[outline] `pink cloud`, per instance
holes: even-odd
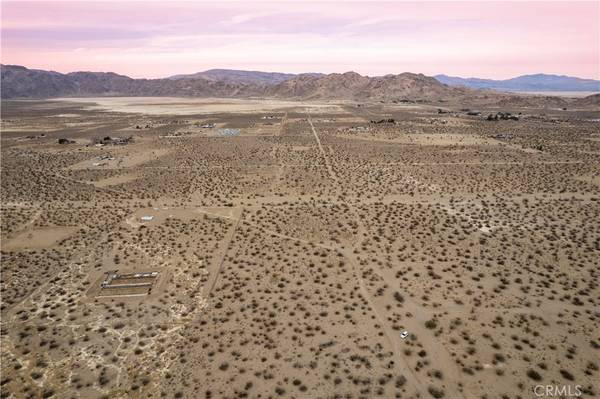
[[[521,74],[541,72],[600,78],[600,6],[598,2],[561,2],[547,1],[525,2],[328,2],[319,3],[281,2],[108,2],[2,1],[2,62],[64,72],[76,70],[110,70],[136,77],[159,77],[180,73],[188,73],[215,67],[303,72],[309,71],[340,72],[351,70],[370,75],[410,71],[431,74],[443,73],[464,76],[504,78]]]

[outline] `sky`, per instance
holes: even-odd
[[[408,1],[259,2],[253,1],[144,1],[42,1],[1,1],[1,63],[62,72],[85,71],[111,71],[138,78],[155,78],[219,68],[288,72],[294,73],[317,72],[327,73],[352,71],[371,76],[408,72],[503,79],[530,73],[549,73],[600,79],[600,1],[515,1],[511,2],[475,1],[460,2]]]

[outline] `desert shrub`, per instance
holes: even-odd
[[[444,391],[438,388],[433,386],[429,386],[428,389],[428,391],[432,397],[438,399],[443,398],[445,394]]]
[[[425,322],[425,327],[429,329],[435,329],[437,326],[437,321],[435,319],[431,319]]]
[[[532,369],[529,369],[527,372],[527,376],[533,380],[536,381],[540,381],[542,380],[542,376],[536,371]]]
[[[401,303],[404,302],[404,298],[403,297],[400,293],[396,291],[394,294],[394,298],[397,302]]]
[[[436,378],[441,380],[442,378],[443,380],[443,375],[441,371],[437,370],[434,370],[432,373],[432,375]]]
[[[34,371],[29,375],[33,378],[32,379],[36,380],[41,378],[42,376],[42,374],[36,371]]]
[[[570,381],[573,381],[574,379],[574,377],[569,371],[562,369],[561,368],[560,373],[562,376],[564,378]]]
[[[401,375],[397,377],[395,383],[396,388],[400,388],[405,385],[405,384],[407,380],[405,379],[407,378],[402,375]]]

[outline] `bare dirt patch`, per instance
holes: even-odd
[[[79,228],[72,226],[57,226],[55,227],[49,227],[28,229],[19,233],[15,236],[6,240],[2,244],[2,250],[11,251],[25,249],[31,249],[48,248],[67,238]]]
[[[167,97],[101,97],[97,98],[71,98],[55,99],[58,101],[95,103],[85,108],[92,110],[104,110],[116,112],[138,113],[156,115],[186,115],[205,114],[225,112],[243,112],[248,113],[290,109],[298,107],[298,102],[278,100],[246,100],[207,98],[198,99]],[[318,112],[322,110],[339,110],[339,106],[334,103],[301,104]]]
[[[100,188],[113,186],[131,182],[139,178],[138,174],[132,173],[127,174],[123,174],[92,182],[95,186]]]

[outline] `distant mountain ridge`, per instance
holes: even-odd
[[[515,91],[579,91],[600,92],[600,80],[586,79],[561,75],[541,74],[524,75],[509,79],[504,80],[500,80],[473,78],[464,78],[444,75],[443,74],[434,76],[439,82],[452,86],[461,86],[476,89],[485,89]]]
[[[175,80],[167,79],[136,79],[110,72],[75,72],[64,74],[52,71],[37,70],[15,65],[1,65],[1,92],[2,98],[40,98],[86,96],[180,96],[203,97],[219,96],[228,97],[253,95],[257,94],[255,86],[203,79],[193,79],[183,78]]]
[[[294,100],[344,100],[363,101],[448,103],[450,101],[505,106],[513,104],[521,106],[542,106],[563,107],[569,104],[600,105],[600,96],[590,96],[578,101],[572,101],[550,96],[524,96],[487,90],[477,90],[465,87],[457,87],[444,84],[434,78],[422,74],[408,73],[371,77],[352,72],[326,74],[302,74],[298,75],[248,71],[212,70],[197,74],[158,79],[136,79],[110,72],[80,72],[64,73],[32,69],[14,65],[0,65],[1,77],[0,95],[3,99],[20,98],[86,97],[105,96],[147,96],[248,98],[252,97],[275,98]]]
[[[468,89],[449,87],[430,77],[420,74],[406,73],[376,77],[363,76],[355,72],[335,73],[326,75],[314,73],[296,75],[279,73],[229,70],[212,70],[190,75],[177,75],[169,78],[157,79],[136,79],[110,72],[75,72],[64,74],[52,71],[37,70],[15,65],[1,65],[2,98],[37,98],[80,96],[181,96],[204,97],[234,97],[261,96],[291,99],[335,99],[420,100],[435,100],[467,94]]]
[[[185,74],[175,75],[168,78],[173,80],[184,79],[193,79],[202,78],[213,81],[220,81],[232,83],[243,84],[270,85],[275,85],[299,76],[298,74],[274,72],[251,71],[227,69],[211,69],[209,70],[192,74]],[[323,74],[315,73],[308,73],[302,75],[317,76],[323,76]]]

